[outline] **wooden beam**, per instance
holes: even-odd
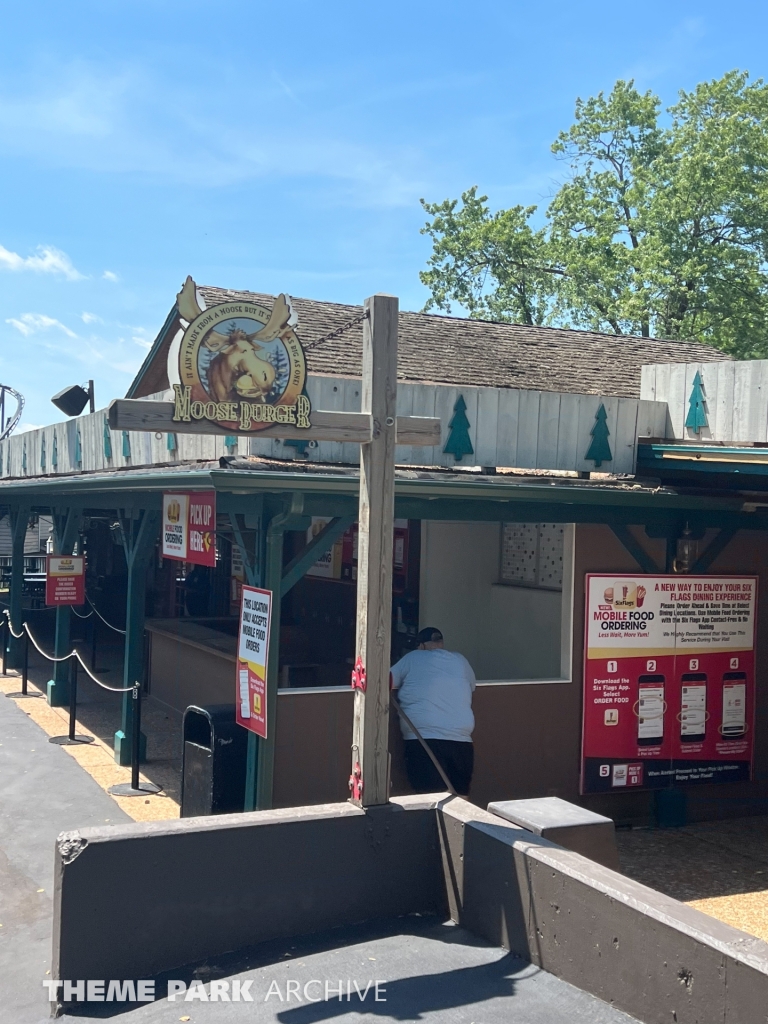
[[[285,568],[282,578],[280,597],[284,597],[315,563],[319,557],[329,550],[355,521],[356,515],[351,515],[332,519],[313,539],[306,547],[299,552]]]
[[[637,540],[626,525],[619,524],[615,524],[610,527],[614,534],[628,552],[635,560],[643,572],[649,574],[658,574],[660,571],[653,559]]]
[[[310,415],[311,427],[304,429],[288,424],[277,424],[259,431],[240,432],[229,427],[219,426],[207,420],[192,420],[180,423],[173,420],[174,403],[133,399],[118,399],[111,403],[108,410],[109,427],[114,430],[188,433],[210,435],[228,435],[251,436],[259,439],[274,438],[305,440],[350,442],[364,444],[370,442],[373,434],[373,420],[369,414],[353,412],[326,412],[313,409]],[[397,418],[397,440],[398,444],[431,446],[440,444],[440,420],[430,417],[403,416]]]
[[[712,564],[734,537],[738,531],[736,527],[721,529],[719,532],[689,570],[689,574],[705,573],[710,568]]]
[[[398,302],[394,296],[375,295],[364,303],[369,316],[363,323],[363,365],[360,408],[372,417],[377,426],[372,441],[361,449],[359,508],[356,656],[365,668],[365,689],[355,689],[352,760],[353,782],[359,775],[360,783],[352,791],[353,801],[363,807],[388,803],[389,794],[388,736],[389,728],[389,674],[390,666],[395,453],[396,433],[395,424],[397,385]]]
[[[397,416],[396,421],[396,441],[397,445],[430,446],[439,446],[441,442],[441,422],[439,418],[412,416]]]

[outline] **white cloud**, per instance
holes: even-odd
[[[102,279],[112,282],[118,282],[118,276],[111,271],[105,270],[102,275]]]
[[[25,257],[11,251],[0,245],[0,268],[12,271],[29,271],[41,273],[48,273],[61,274],[69,280],[81,280],[84,275],[77,271],[67,254],[51,246],[39,246],[36,251],[36,255]]]
[[[103,319],[97,315],[86,311],[79,315],[81,319],[85,324],[100,323],[104,323]]]
[[[38,429],[44,425],[26,424],[21,424],[16,428],[16,433],[22,433]]]
[[[353,126],[327,123],[304,102],[308,95],[328,88],[328,82],[291,81],[290,86],[276,74],[256,75],[245,88],[238,75],[238,101],[233,107],[226,75],[215,88],[209,81],[203,95],[187,88],[161,86],[151,72],[137,65],[118,71],[95,64],[47,66],[33,86],[0,96],[0,152],[37,157],[46,167],[63,166],[110,174],[140,173],[155,180],[217,188],[265,178],[285,180],[288,176],[330,193],[329,200],[376,206],[413,205],[427,187],[422,146],[384,140],[373,142],[359,135],[357,115]],[[242,124],[256,113],[265,120],[259,137],[244,136]],[[435,88],[429,83],[403,83],[409,94]],[[179,153],[195,153],[194,160],[179,159]],[[343,110],[343,121],[352,118],[351,113]],[[102,279],[115,281],[109,270]],[[374,95],[368,102],[384,102]],[[223,120],[222,109],[230,110]]]
[[[139,346],[149,351],[152,347],[152,343],[143,338],[134,336],[132,337],[132,341]]]
[[[23,336],[28,336],[38,332],[56,328],[62,331],[70,338],[76,338],[77,335],[57,319],[49,317],[43,314],[26,313],[17,318],[8,318],[5,322],[15,327]]]

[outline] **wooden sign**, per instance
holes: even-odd
[[[47,559],[46,580],[46,593],[45,600],[47,606],[72,605],[82,605],[85,601],[84,557],[80,556],[61,556],[49,555]]]
[[[298,317],[289,297],[284,294],[278,295],[270,311],[256,302],[233,300],[207,307],[194,281],[189,276],[177,297],[177,304],[184,331],[169,360],[169,378],[176,395],[174,422],[189,422],[191,418],[222,426],[228,434],[238,429],[244,432],[258,432],[273,423],[289,424],[305,429],[310,426],[310,402],[305,392],[306,368],[304,352],[295,329]]]
[[[176,403],[135,399],[116,399],[110,405],[108,411],[109,428],[116,430],[191,433],[197,434],[244,435],[252,434],[252,430],[231,429],[204,417],[195,418],[190,410],[190,420],[175,420]],[[285,439],[336,441],[366,444],[372,441],[374,433],[374,418],[368,413],[313,411],[309,428],[302,428],[290,423],[276,421],[259,431],[259,437],[273,437]],[[395,419],[398,444],[431,446],[440,444],[440,420],[432,417],[400,416]]]

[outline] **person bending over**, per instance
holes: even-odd
[[[418,649],[409,652],[391,668],[392,686],[397,692],[401,707],[429,746],[457,792],[462,795],[468,794],[474,765],[472,695],[476,685],[475,675],[467,659],[459,653],[444,649],[442,632],[429,626],[418,633]],[[445,787],[436,769],[414,733],[401,717],[401,728],[405,743],[406,770],[411,787],[418,793],[442,791]]]

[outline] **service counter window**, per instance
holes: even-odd
[[[447,647],[463,652],[473,666],[479,681],[490,683],[518,683],[560,681],[571,679],[574,529],[570,524],[425,521],[422,526],[422,540],[419,615],[421,625],[434,625],[443,631]]]

